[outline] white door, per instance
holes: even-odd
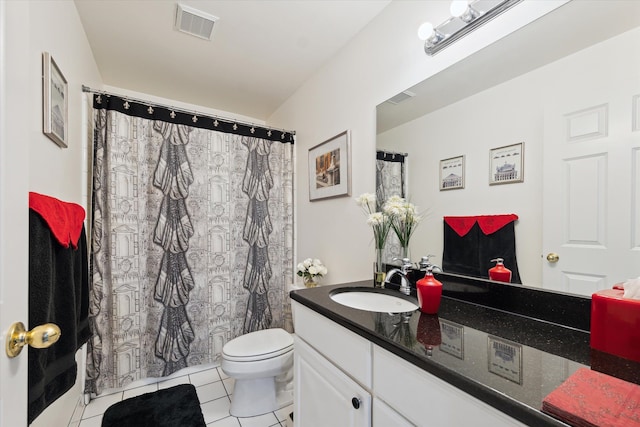
[[[28,321],[28,147],[27,139],[32,131],[33,114],[17,114],[8,101],[29,95],[29,80],[25,71],[30,68],[28,39],[9,43],[7,34],[24,34],[20,27],[28,27],[23,20],[15,17],[28,16],[28,2],[4,1],[0,2],[0,427],[18,427],[27,426],[27,352],[23,351],[17,358],[9,359],[5,354],[6,333],[13,322],[21,321],[26,325]]]
[[[294,422],[296,427],[324,427],[329,426],[352,427],[363,427],[371,425],[371,395],[330,362],[314,350],[301,339],[296,338],[294,357],[294,378],[296,394],[294,401]]]
[[[604,52],[597,65],[586,66],[555,87],[554,98],[547,106],[544,119],[543,252],[543,287],[588,296],[598,290],[611,288],[615,284],[640,275],[640,54],[639,32],[635,31],[627,46],[617,46]]]

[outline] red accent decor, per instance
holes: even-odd
[[[426,350],[433,349],[433,347],[440,345],[442,340],[441,329],[438,316],[422,313],[420,313],[416,333],[417,341],[424,345]]]
[[[503,264],[501,260],[497,265],[488,270],[490,280],[498,281],[502,282],[511,283],[512,271],[506,268]]]
[[[640,300],[623,298],[624,291],[620,289],[611,289],[609,290],[602,290],[592,294],[591,307],[591,323],[590,346],[595,349],[624,358],[640,362]]]
[[[46,222],[55,238],[63,247],[67,248],[71,245],[73,249],[77,249],[85,217],[85,210],[79,205],[73,203],[65,202],[55,198],[33,192],[29,192],[29,208],[38,213]]]
[[[548,395],[542,402],[542,411],[559,419],[573,426],[582,427],[640,427],[640,386],[587,368],[580,368],[562,384]]]
[[[441,301],[442,290],[443,284],[435,278],[429,270],[424,277],[416,282],[417,295],[420,309],[423,313],[430,314],[435,314],[438,312]]]
[[[466,216],[445,216],[444,221],[461,237],[465,236],[471,229],[476,222],[477,222],[480,228],[485,235],[489,235],[495,233],[508,224],[518,219],[518,216],[514,214],[504,214],[500,215],[488,215]]]
[[[476,222],[477,217],[473,216],[457,217],[449,216],[445,216],[444,220],[460,237],[464,237],[471,229]]]

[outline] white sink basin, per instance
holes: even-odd
[[[339,289],[333,292],[330,296],[332,300],[342,305],[362,310],[376,312],[389,312],[393,313],[410,312],[419,308],[416,304],[402,297],[378,292],[372,288],[371,290],[353,289]]]

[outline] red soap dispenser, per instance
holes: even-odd
[[[498,263],[493,267],[488,270],[489,276],[491,280],[509,283],[511,282],[512,272],[504,266],[502,258],[497,258],[490,261]]]
[[[437,314],[440,305],[442,292],[442,283],[435,279],[432,273],[433,266],[428,266],[424,278],[417,281],[416,286],[419,305],[422,312],[428,314]]]

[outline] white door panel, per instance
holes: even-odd
[[[9,100],[23,99],[31,93],[25,72],[32,64],[29,60],[28,37],[8,43],[8,35],[28,34],[26,22],[15,17],[28,16],[28,2],[12,2],[0,1],[0,427],[19,427],[27,425],[27,351],[23,351],[17,358],[9,359],[5,352],[7,331],[14,322],[28,324],[28,145],[25,141],[29,137],[33,114],[17,114],[16,109],[9,105]]]
[[[628,67],[616,67],[606,79],[602,77],[602,69],[596,74],[598,85],[589,81],[589,71],[563,87],[556,93],[558,101],[549,104],[544,116],[543,241],[543,283],[545,288],[590,296],[594,291],[610,288],[615,284],[640,275],[640,135],[634,122],[637,106],[634,100],[640,91],[640,60],[628,57]],[[551,253],[558,254],[559,260],[555,263],[544,260]]]

